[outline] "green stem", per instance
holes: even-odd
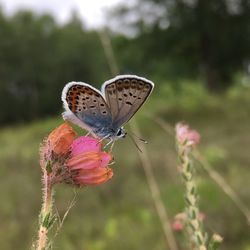
[[[193,179],[194,177],[194,167],[191,160],[190,154],[192,149],[188,145],[184,144],[185,145],[178,145],[182,176],[185,184],[186,192],[185,199],[186,197],[186,204],[187,224],[188,228],[187,229],[189,236],[191,240],[191,244],[194,243],[195,245],[194,249],[206,250],[206,243],[205,236],[203,232],[201,222],[199,219],[199,212],[197,188],[195,183]]]
[[[53,194],[53,182],[52,184],[50,173],[49,173],[45,170],[44,169],[43,183],[44,187],[43,188],[43,200],[42,207],[40,215],[39,225],[38,238],[36,246],[36,250],[44,250],[47,248],[48,244],[48,233],[49,229],[53,223],[52,206],[53,198],[52,200]]]

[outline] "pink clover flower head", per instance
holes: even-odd
[[[200,134],[195,130],[191,130],[188,125],[182,123],[178,123],[175,128],[176,132],[176,136],[178,143],[183,145],[185,144],[189,146],[193,146],[197,145],[200,141]]]
[[[112,178],[113,174],[113,170],[107,166],[111,162],[112,158],[111,154],[108,153],[102,150],[101,142],[97,139],[91,137],[83,136],[76,139],[71,146],[71,156],[66,163],[66,165],[69,170],[71,174],[71,178],[73,183],[79,186],[92,185],[98,185],[103,183],[107,181]]]
[[[107,166],[113,159],[112,155],[102,150],[102,146],[99,140],[91,137],[83,136],[76,139],[75,138],[77,134],[68,123],[63,123],[52,131],[44,141],[40,148],[40,162],[42,169],[46,175],[50,177],[52,183],[58,183],[62,182],[69,183],[79,186],[90,185],[98,185],[107,181],[113,176],[113,170]]]

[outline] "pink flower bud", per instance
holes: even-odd
[[[58,127],[53,130],[44,141],[41,146],[40,149],[40,164],[43,169],[49,164],[53,165],[59,159],[64,160],[67,154],[68,154],[72,144],[77,134],[69,124],[65,122]]]
[[[177,232],[181,232],[183,230],[184,226],[183,222],[179,220],[175,220],[172,224],[172,229]]]
[[[54,153],[59,155],[67,153],[72,144],[75,137],[76,137],[76,133],[70,125],[65,122],[66,123],[64,123],[52,131],[49,135],[47,139],[49,146]]]
[[[176,126],[176,137],[179,144],[186,144],[189,146],[193,146],[198,144],[200,140],[200,135],[197,131],[193,130],[190,129],[188,125],[180,123],[179,122]]]

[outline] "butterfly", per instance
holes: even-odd
[[[79,82],[69,82],[64,88],[62,92],[62,99],[65,110],[63,114],[64,120],[68,120],[102,139],[108,139],[112,142],[120,138],[124,138],[126,135],[123,125],[128,122],[144,103],[151,93],[154,87],[154,83],[142,77],[131,75],[120,75],[107,81],[102,85],[101,92],[87,83]]]

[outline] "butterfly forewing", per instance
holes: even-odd
[[[67,84],[63,91],[63,99],[66,110],[65,115],[64,113],[65,118],[70,120],[76,124],[75,118],[69,117],[67,110],[69,110],[79,119],[78,124],[83,127],[88,129],[95,133],[103,127],[111,125],[112,120],[110,110],[100,92],[94,88],[87,84],[83,83],[72,82],[72,83]],[[79,123],[84,123],[80,125]]]
[[[103,91],[105,92],[105,96],[107,103],[110,108],[114,126],[119,127],[130,120],[131,118],[142,105],[150,94],[154,86],[152,82],[147,80],[147,79],[135,76],[129,76],[120,76],[110,80],[104,84]]]

